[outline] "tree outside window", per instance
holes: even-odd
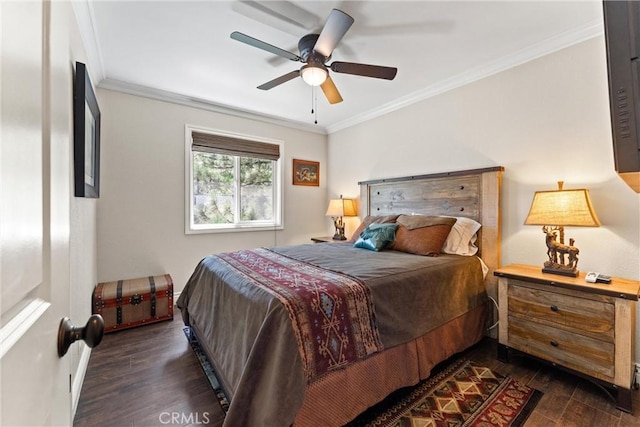
[[[255,147],[243,140],[236,144],[234,138],[212,134],[193,132],[193,141],[190,145],[191,160],[190,164],[192,181],[190,185],[191,193],[189,211],[190,230],[217,230],[274,227],[280,226],[279,168],[278,161],[272,154],[252,153],[245,155],[232,155],[236,153],[246,154],[254,148],[258,151],[265,146],[265,142],[257,142]]]

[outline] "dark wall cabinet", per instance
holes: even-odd
[[[640,66],[638,57],[640,49],[640,1],[603,1],[610,98],[610,105],[616,170],[619,174],[640,172]]]

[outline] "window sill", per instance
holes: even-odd
[[[215,228],[198,228],[194,229],[190,228],[185,229],[185,235],[196,234],[222,233],[237,232],[255,232],[268,231],[281,230],[285,229],[283,225],[258,226],[240,225],[234,225],[234,226]]]

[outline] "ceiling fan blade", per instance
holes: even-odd
[[[289,1],[274,1],[270,0],[266,1],[258,0],[241,0],[232,2],[232,9],[237,12],[245,16],[264,24],[299,37],[302,32],[306,31],[308,32],[320,27],[321,23],[320,18]]]
[[[317,52],[328,58],[332,53],[335,48],[340,41],[354,22],[353,18],[347,14],[337,9],[332,9],[330,14],[315,44],[314,49]]]
[[[295,54],[267,43],[244,34],[236,31],[234,31],[230,37],[235,40],[242,42],[249,45],[266,51],[280,56],[293,61],[298,61],[303,62],[302,58]]]
[[[301,71],[295,70],[270,81],[259,86],[256,88],[263,90],[268,90],[295,78],[299,76]]]
[[[315,15],[289,1],[247,1],[247,3],[251,3],[259,5],[274,16],[282,20],[290,22],[305,30],[310,30],[320,25],[320,19]]]
[[[320,86],[330,104],[334,104],[342,102],[343,100],[338,90],[330,76],[327,76],[326,81]]]
[[[390,80],[394,79],[397,73],[397,68],[391,67],[345,62],[336,61],[330,65],[330,69],[335,72],[356,75]]]

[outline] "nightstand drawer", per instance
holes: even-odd
[[[583,298],[546,291],[529,287],[524,283],[513,282],[509,289],[508,306],[509,315],[525,319],[534,319],[539,323],[543,323],[549,326],[584,335],[600,340],[612,343],[614,342],[615,306],[612,302]],[[603,299],[607,297],[597,296]]]
[[[573,277],[543,273],[540,267],[514,264],[496,270],[494,274],[498,277],[499,323],[498,359],[507,363],[511,353],[528,354],[584,376],[602,387],[616,399],[617,407],[630,413],[632,408],[632,389],[634,382],[636,308],[640,293],[640,281],[614,277],[609,285],[585,282],[585,272]]]
[[[567,331],[535,322],[525,320],[520,318],[509,316],[508,337],[508,344],[514,348],[544,359],[599,378],[614,378],[614,363],[615,351],[614,344]]]

